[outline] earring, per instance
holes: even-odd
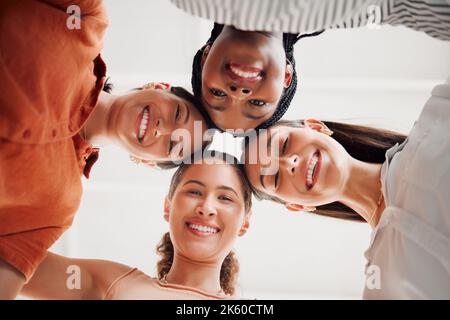
[[[153,83],[148,83],[143,85],[142,88],[142,89],[146,90],[144,89],[155,89],[155,83],[151,82]]]
[[[137,165],[139,165],[142,161],[142,160],[132,155],[129,155],[130,160],[136,164]]]
[[[302,212],[303,211],[310,212],[314,212],[316,209],[316,207],[310,206],[303,206]]]
[[[332,135],[334,132],[327,128],[323,128],[325,129],[321,130],[321,132],[329,136],[333,136]]]
[[[151,89],[157,89],[166,90],[170,89],[171,85],[169,83],[163,82],[149,82],[151,83],[144,84],[141,88],[142,90]]]

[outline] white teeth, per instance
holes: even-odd
[[[317,154],[315,154],[311,159],[309,164],[308,166],[307,173],[306,182],[308,186],[312,186],[313,182],[313,174],[319,158]]]
[[[259,74],[259,72],[245,72],[239,69],[235,68],[232,66],[230,66],[230,70],[235,74],[243,78],[254,78],[258,76]]]
[[[143,138],[146,132],[147,128],[148,120],[149,116],[148,112],[149,113],[147,108],[145,108],[143,114],[143,116],[141,121],[139,130],[139,134],[138,138],[141,139]]]
[[[188,227],[194,230],[201,231],[199,232],[214,234],[218,232],[219,230],[215,228],[211,227],[204,226],[195,224],[188,224]]]

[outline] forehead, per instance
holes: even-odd
[[[225,186],[230,187],[237,191],[242,191],[240,178],[237,172],[237,168],[235,168],[231,165],[223,163],[208,164],[206,163],[194,163],[188,167],[184,173],[182,178],[180,182],[182,184],[189,180],[194,180],[202,183],[206,186],[210,188],[215,188],[219,186]]]
[[[158,101],[172,101],[180,98],[166,90],[156,89],[146,89],[142,90],[137,90],[132,92],[131,94],[135,97],[141,99],[146,99]]]
[[[246,154],[245,163],[246,165],[250,164],[254,164],[259,161],[263,153],[270,149],[271,145],[273,147],[272,139],[281,133],[285,133],[287,128],[283,126],[273,126],[267,129],[260,129],[249,137],[245,147],[245,156]]]

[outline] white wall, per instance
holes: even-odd
[[[328,31],[319,37],[302,39],[295,50],[300,80],[297,96],[286,116],[290,118],[314,117],[376,125],[407,132],[417,117],[433,85],[450,75],[450,44],[433,39],[423,34],[400,27],[384,27],[379,30],[368,29]],[[330,220],[301,213],[293,214],[270,202],[255,202],[251,228],[247,235],[237,241],[236,248],[241,263],[240,292],[247,298],[359,298],[364,284],[364,251],[368,245],[370,230],[367,225]],[[86,182],[82,204],[73,226],[54,247],[55,251],[76,257],[109,259],[140,268],[153,276],[157,259],[154,249],[162,234],[167,231],[167,224],[162,218],[162,204],[172,172],[155,171],[135,165],[128,160],[127,154],[114,147],[105,146],[101,150],[101,158],[93,169],[91,179]],[[209,34],[211,23],[184,14],[165,0],[108,1],[106,1],[111,23],[105,41],[103,55],[108,67],[108,72],[116,86],[116,94],[149,81],[167,81],[190,88],[191,61],[195,51],[205,42]]]

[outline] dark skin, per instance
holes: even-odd
[[[245,130],[254,128],[271,118],[276,109],[284,88],[288,88],[292,81],[293,67],[287,62],[282,40],[282,33],[251,32],[238,30],[230,26],[225,26],[213,44],[206,47],[202,59],[202,101],[215,124],[222,129],[240,129]]]

